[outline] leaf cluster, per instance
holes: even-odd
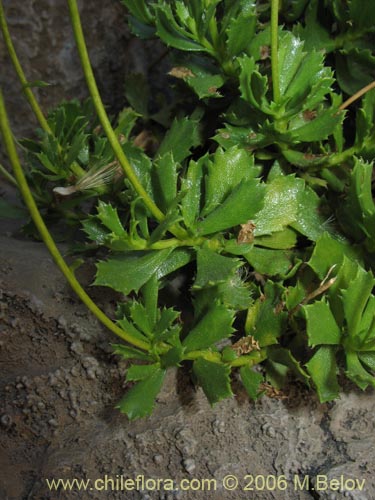
[[[123,330],[149,347],[144,350],[125,344],[115,344],[115,353],[129,361],[126,378],[130,388],[118,406],[131,420],[151,414],[168,368],[188,366],[212,405],[232,395],[232,382],[237,376],[251,400],[265,393],[280,396],[291,377],[315,388],[322,403],[339,397],[339,380],[343,374],[363,389],[375,385],[375,300],[374,295],[375,207],[372,193],[375,134],[374,124],[375,94],[371,90],[348,110],[345,99],[375,77],[372,50],[375,22],[373,8],[359,1],[289,0],[282,3],[279,26],[272,26],[269,2],[249,0],[122,0],[129,14],[129,23],[134,33],[141,38],[159,38],[168,48],[166,82],[173,87],[171,100],[152,113],[156,99],[148,82],[129,76],[126,91],[129,106],[114,121],[117,138],[149,200],[160,209],[162,217],[155,217],[145,200],[122,171],[88,103],[64,103],[48,117],[53,135],[43,134],[39,141],[22,141],[29,154],[29,176],[40,205],[82,224],[87,250],[98,249],[94,285],[111,288],[120,294],[116,321]]]

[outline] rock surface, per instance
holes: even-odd
[[[42,107],[46,111],[63,99],[82,98],[88,96],[70,24],[67,4],[66,0],[4,0],[4,7],[11,35],[19,58],[27,78],[31,82],[40,80],[52,84],[48,87],[35,88],[35,93]],[[114,110],[119,110],[124,103],[123,91],[125,74],[130,70],[139,69],[149,60],[153,45],[143,44],[131,37],[125,19],[125,9],[118,0],[92,0],[88,2],[79,2],[81,17],[91,61],[97,78],[103,101]],[[35,121],[22,95],[20,86],[0,36],[0,85],[3,89],[13,128],[17,136],[28,134],[34,129]]]

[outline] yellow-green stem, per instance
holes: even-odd
[[[2,0],[0,0],[0,27],[3,34],[4,41],[11,60],[20,82],[22,86],[22,89],[42,129],[48,134],[52,134],[52,131],[29,85],[18,58],[10,35],[5,16]]]
[[[22,87],[23,92],[42,129],[49,135],[54,135],[54,134],[47,121],[30,87],[15,50],[8,27],[2,3],[2,0],[0,0],[0,26],[7,49],[14,68]],[[84,171],[76,161],[70,166],[70,170],[80,178],[84,173]],[[57,142],[58,152],[62,151],[61,145]]]
[[[273,95],[273,99],[275,103],[279,102],[280,98],[280,84],[279,75],[278,52],[278,20],[279,0],[271,0],[271,67],[272,75]]]
[[[253,366],[258,364],[267,359],[267,354],[266,349],[262,349],[259,351],[254,351],[247,355],[240,356],[240,357],[230,362],[230,366],[234,367],[247,366]]]
[[[0,89],[0,127],[5,145],[17,182],[18,186],[26,205],[42,239],[50,252],[54,260],[77,295],[93,314],[109,329],[118,336],[124,340],[135,346],[145,350],[149,350],[149,344],[134,337],[129,333],[120,328],[98,308],[82,287],[66,263],[58,249],[45,224],[40,214],[29,187],[22,169],[10,128],[5,108],[4,100]]]
[[[100,96],[91,65],[85,41],[77,3],[75,0],[68,0],[71,20],[73,29],[80,58],[87,85],[100,121],[104,131],[119,162],[127,177],[136,191],[152,214],[159,222],[164,220],[165,216],[152,200],[138,179],[122,148],[120,143],[111,125]]]
[[[4,177],[12,184],[17,187],[18,187],[18,185],[16,179],[6,170],[4,166],[0,164],[0,174]]]
[[[203,358],[209,361],[221,363],[221,357],[220,353],[211,351],[209,350],[198,350],[196,351],[192,351],[184,355],[184,359],[193,361],[200,358]]]

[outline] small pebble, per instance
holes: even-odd
[[[71,351],[77,354],[82,354],[84,351],[82,343],[78,341],[76,341],[72,343],[70,347]]]
[[[213,428],[214,432],[219,433],[224,433],[225,431],[225,421],[220,420],[216,419],[213,423]]]
[[[29,388],[31,387],[31,383],[29,379],[27,379],[29,378],[25,376],[23,377],[22,378],[22,382],[25,388]]]
[[[18,318],[12,318],[10,322],[10,324],[12,328],[16,328],[18,325],[20,321],[20,319]]]
[[[51,374],[49,376],[49,385],[52,387],[58,385],[58,380],[55,375]]]
[[[163,461],[163,456],[159,454],[158,454],[154,456],[153,459],[156,464],[161,464]]]
[[[58,325],[62,328],[66,328],[67,326],[67,322],[65,317],[61,316],[59,316],[58,320],[57,318]]]
[[[64,388],[63,390],[59,391],[59,395],[62,399],[66,400],[67,398],[67,392]]]
[[[261,429],[262,429],[262,432],[267,435],[267,436],[271,438],[275,438],[276,436],[276,430],[269,424],[264,424]]]
[[[0,422],[3,427],[8,428],[12,425],[12,418],[10,415],[4,414],[0,417]]]
[[[80,375],[80,372],[78,367],[77,366],[73,366],[70,371],[71,375],[75,377]]]
[[[189,474],[193,472],[196,468],[196,465],[194,460],[190,458],[188,459],[183,460],[183,464],[184,468]]]
[[[94,370],[90,368],[91,369],[87,369],[87,378],[91,380],[97,379],[96,378],[96,374]]]

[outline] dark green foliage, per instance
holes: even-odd
[[[169,47],[169,81],[174,83],[171,101],[155,113],[149,111],[156,101],[148,81],[129,77],[126,94],[129,105],[117,118],[116,132],[132,167],[148,195],[165,216],[157,221],[120,169],[106,139],[102,134],[88,104],[64,103],[48,119],[55,136],[44,135],[39,142],[23,141],[30,157],[30,176],[40,204],[53,212],[55,207],[51,189],[65,197],[58,207],[63,217],[71,216],[82,223],[89,249],[102,248],[94,284],[109,287],[121,294],[117,315],[118,324],[134,337],[149,344],[148,352],[124,345],[115,345],[115,353],[132,362],[127,371],[127,382],[133,384],[118,407],[132,419],[150,415],[168,367],[190,365],[196,382],[201,386],[211,404],[232,396],[231,379],[236,368],[249,398],[258,399],[270,384],[278,391],[283,388],[291,376],[315,387],[322,403],[340,396],[339,375],[344,374],[362,389],[375,385],[375,302],[374,289],[375,209],[372,191],[375,148],[375,90],[369,92],[348,109],[342,105],[348,97],[375,78],[374,38],[375,10],[368,1],[289,0],[282,3],[278,33],[278,52],[272,54],[270,12],[268,2],[208,0],[122,0],[130,15],[129,21],[134,33],[143,38],[157,37]],[[277,58],[279,89],[274,90],[271,71]],[[93,200],[87,214],[83,214],[83,198]],[[171,299],[176,299],[176,309],[170,307]]]

